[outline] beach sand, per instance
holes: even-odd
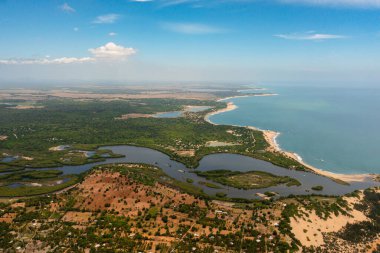
[[[218,125],[214,123],[209,120],[209,116],[210,117],[214,115],[230,111],[234,110],[238,108],[233,102],[228,102],[227,105],[227,107],[216,111],[211,112],[205,115],[205,121],[206,121],[211,124],[216,125]],[[222,101],[221,99],[220,101]]]
[[[341,180],[347,182],[362,182],[367,181],[372,179],[372,176],[369,174],[340,174],[327,171],[319,169],[309,164],[305,163],[302,159],[298,154],[282,150],[276,140],[280,133],[274,131],[266,130],[261,130],[263,133],[266,140],[270,146],[267,150],[274,152],[280,152],[288,157],[297,161],[306,167],[310,169],[316,173],[330,178]],[[255,130],[260,130],[260,129],[249,127]]]
[[[348,183],[351,182],[363,182],[367,181],[374,180],[374,175],[368,174],[340,174],[327,171],[319,169],[315,167],[304,162],[301,157],[297,154],[292,152],[282,150],[276,140],[280,133],[275,131],[267,130],[263,130],[252,126],[248,126],[247,128],[258,131],[262,131],[267,142],[269,144],[268,151],[275,152],[279,152],[290,158],[295,160],[317,174],[330,178],[343,181]],[[238,108],[233,102],[228,102],[227,107],[207,114],[204,119],[208,122],[212,124],[217,125],[209,120],[210,117],[214,115],[234,110]],[[247,97],[245,96],[238,96],[234,97],[230,97],[222,99],[216,101],[223,101],[231,98],[242,97]],[[267,94],[270,95],[278,95],[276,94]]]
[[[280,94],[270,93],[263,93],[261,94],[251,94],[235,96],[228,97],[222,98],[217,100],[217,102],[219,102],[227,100],[234,98],[251,97],[255,96],[257,97],[272,96],[276,96]]]

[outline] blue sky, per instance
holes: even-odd
[[[160,82],[171,81],[256,83],[275,82],[306,82],[349,83],[367,82],[376,83],[380,81],[380,0],[205,0],[83,0],[69,1],[47,0],[0,0],[0,84],[36,82],[64,83],[75,82],[115,82],[119,83],[142,82]]]

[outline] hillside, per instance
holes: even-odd
[[[156,167],[139,164],[120,164],[98,167],[87,174],[80,183],[73,188],[53,195],[2,201],[0,214],[1,238],[0,242],[1,252],[80,252],[270,252],[295,252],[302,248],[302,243],[306,252],[313,252],[313,248],[318,247],[324,252],[340,252],[348,245],[354,245],[358,251],[369,252],[369,248],[376,247],[375,243],[379,238],[379,223],[373,222],[379,219],[378,211],[379,191],[369,190],[357,193],[353,196],[340,198],[307,196],[275,200],[266,200],[237,203],[224,202],[197,197],[179,189],[177,181],[169,177]],[[343,218],[346,222],[325,232],[319,229],[313,230],[313,221],[308,225],[309,219],[320,219],[331,225]],[[357,234],[355,238],[348,235],[356,228],[349,224],[354,222],[366,233]],[[331,242],[338,239],[340,247]],[[353,240],[360,241],[359,245]],[[310,231],[314,231],[310,238]],[[309,238],[304,240],[306,234]],[[187,187],[191,189],[191,183]]]

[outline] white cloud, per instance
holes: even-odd
[[[111,41],[103,46],[96,48],[87,50],[92,54],[92,57],[80,57],[82,58],[74,57],[67,57],[55,58],[51,59],[48,55],[44,58],[36,59],[27,59],[23,58],[7,59],[0,60],[0,64],[15,65],[20,65],[37,64],[41,65],[48,64],[61,64],[80,63],[84,63],[101,61],[108,60],[106,61],[115,60],[124,60],[137,52],[134,48],[127,48],[116,44]]]
[[[112,36],[116,36],[118,34],[114,32],[111,32],[107,35]]]
[[[153,0],[130,0],[130,2],[143,2],[141,3],[146,2],[153,2]]]
[[[92,53],[95,58],[99,58],[104,59],[106,58],[111,59],[124,59],[136,53],[136,50],[133,48],[127,48],[116,44],[112,42],[110,42],[105,45],[97,48],[91,49],[89,49],[89,52]]]
[[[222,33],[226,31],[220,28],[208,25],[196,23],[163,23],[161,27],[167,30],[179,33],[190,34],[209,34]]]
[[[286,3],[307,4],[311,5],[328,6],[338,7],[342,6],[347,7],[371,8],[379,8],[380,6],[380,0],[279,0],[279,2]]]
[[[68,13],[72,13],[76,11],[75,9],[68,4],[66,3],[65,3],[59,7],[61,8],[60,9],[63,11]]]
[[[47,57],[40,59],[16,59],[0,60],[0,64],[4,64],[13,65],[20,64],[24,65],[33,64],[61,64],[74,63],[78,63],[91,62],[95,60],[94,58],[88,57],[79,58],[73,57],[65,57],[52,59],[48,59],[51,58],[47,56]]]
[[[310,31],[311,32],[303,33],[283,34],[273,35],[276,37],[288,40],[300,40],[319,41],[336,39],[342,39],[347,38],[347,36],[332,34],[321,34]]]
[[[93,23],[98,24],[111,24],[116,22],[120,17],[120,15],[110,13],[112,14],[101,15],[95,18],[95,21],[94,19]]]
[[[95,60],[94,58],[88,57],[79,58],[71,57],[61,57],[63,58],[58,58],[51,60],[51,63],[63,64],[74,63],[78,63],[91,62]]]

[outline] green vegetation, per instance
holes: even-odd
[[[354,208],[360,211],[367,213],[370,220],[361,222],[356,224],[348,224],[342,232],[338,233],[339,237],[345,240],[355,243],[361,243],[366,241],[370,241],[375,238],[380,234],[380,204],[379,206],[380,198],[380,192],[377,192],[373,189],[366,189],[364,192],[364,198],[362,202],[355,204]]]
[[[355,243],[361,243],[364,241],[370,241],[376,237],[380,232],[380,225],[375,223],[372,221],[364,221],[354,224],[349,224],[345,227],[343,231],[339,233],[340,238]]]
[[[91,176],[80,175],[83,185],[61,193],[20,199],[12,202],[0,202],[0,217],[14,217],[8,223],[0,222],[0,250],[15,252],[17,247],[28,245],[29,250],[50,250],[55,247],[60,252],[83,252],[86,248],[93,252],[154,252],[158,250],[162,252],[192,252],[209,253],[217,251],[222,252],[298,252],[302,246],[291,231],[290,218],[306,218],[308,214],[305,210],[314,210],[321,217],[326,218],[333,213],[336,215],[347,214],[348,205],[344,198],[319,196],[296,196],[274,200],[256,200],[249,203],[238,203],[233,206],[217,201],[211,201],[205,196],[199,198],[183,194],[191,188],[199,197],[199,190],[190,183],[177,181],[169,177],[161,170],[153,166],[144,164],[111,164],[98,166],[93,170],[85,172]],[[355,224],[349,224],[341,231],[334,234],[335,238],[354,243],[370,245],[379,233],[380,195],[376,190],[370,189],[365,191],[363,200],[359,199],[355,207],[365,212],[369,220]],[[333,244],[331,248],[319,249],[301,249],[305,252],[329,252],[337,246]],[[224,200],[227,194],[218,192],[214,198]],[[49,172],[38,180],[48,180]],[[165,186],[181,189],[179,191],[168,190]],[[351,195],[361,196],[361,191]],[[52,169],[51,174],[57,173]],[[121,173],[116,175],[109,172]]]
[[[316,196],[314,195],[303,195],[301,196],[290,196],[292,201],[290,204],[296,204],[301,207],[309,211],[315,211],[316,215],[322,219],[328,219],[333,214],[337,216],[341,214],[348,215],[347,211],[348,205],[346,201],[341,197]]]
[[[10,224],[8,224],[4,222],[0,222],[0,249],[5,249],[9,246],[13,239],[13,237],[11,233],[10,232],[12,231],[10,227]]]
[[[147,99],[128,101],[80,101],[65,99],[40,101],[38,105],[45,107],[37,110],[20,110],[5,108],[0,108],[0,116],[3,120],[0,125],[0,133],[9,136],[8,140],[0,142],[0,153],[32,157],[33,160],[18,159],[8,164],[14,166],[20,166],[45,167],[58,166],[62,164],[79,164],[89,162],[83,155],[80,161],[80,154],[71,154],[71,160],[64,156],[69,154],[72,150],[78,149],[93,150],[102,145],[131,144],[146,146],[165,151],[164,149],[173,143],[174,138],[184,138],[190,144],[195,123],[186,126],[186,119],[145,119],[141,118],[126,120],[116,120],[122,115],[132,113],[153,113],[167,111],[179,110],[185,105],[196,105],[223,106],[223,104],[210,101],[155,99]],[[60,145],[70,145],[71,149],[53,152],[48,149]]]
[[[146,164],[110,164],[105,166],[104,165],[96,166],[91,170],[103,169],[105,168],[110,171],[119,172],[123,175],[127,175],[130,181],[140,183],[145,185],[154,186],[158,182],[160,183],[193,195],[198,196],[207,197],[204,193],[201,188],[195,186],[191,183],[179,181],[174,179],[170,177],[166,174],[159,168]]]
[[[62,174],[63,172],[59,170],[31,170],[29,171],[24,171],[18,172],[2,175],[0,175],[0,182],[8,181],[9,182],[17,181],[21,180],[25,181],[26,180],[41,179],[54,178]]]
[[[273,192],[272,192],[267,191],[263,193],[268,197],[273,197],[277,195],[277,193]]]
[[[105,101],[93,100],[83,101],[67,99],[53,99],[34,102],[35,106],[42,107],[38,109],[21,110],[11,109],[6,106],[0,107],[0,131],[1,135],[6,135],[9,139],[0,142],[0,159],[10,155],[19,157],[11,162],[0,162],[0,172],[21,170],[25,168],[57,167],[63,165],[77,165],[94,162],[103,161],[108,157],[118,157],[106,150],[97,150],[98,146],[115,145],[134,145],[152,148],[168,154],[171,158],[181,162],[187,166],[193,168],[197,166],[200,159],[208,154],[224,152],[241,154],[268,161],[274,164],[290,169],[305,170],[304,166],[295,161],[280,154],[266,151],[268,146],[262,132],[240,127],[207,124],[203,119],[206,113],[225,107],[225,103],[212,101],[164,99],[140,99]],[[125,120],[116,119],[122,115],[133,113],[149,114],[159,112],[180,110],[186,105],[209,106],[214,108],[207,111],[195,113],[187,112],[184,117],[167,119],[163,118],[136,118]],[[240,144],[232,146],[209,147],[205,144],[210,141],[216,141]],[[184,156],[177,152],[183,150],[195,150],[195,156]],[[48,149],[62,145],[69,145],[68,149],[55,151]],[[87,157],[83,151],[95,151],[93,155]]]
[[[290,225],[290,218],[293,217],[298,217],[300,216],[297,205],[293,203],[290,204],[286,205],[281,214],[282,218],[279,224],[279,231],[283,234],[287,235],[292,239],[291,248],[288,248],[292,251],[290,252],[295,252],[299,250],[299,246],[301,246],[301,244],[299,240],[295,238],[295,236]]]
[[[129,180],[132,182],[137,182],[146,185],[153,186],[159,181],[166,182],[170,182],[171,178],[170,178],[160,169],[149,165],[143,164],[124,165],[120,165],[114,164],[116,165],[107,165],[105,169],[116,172],[120,172],[120,174],[128,176]],[[103,169],[103,165],[93,168],[92,170]]]
[[[221,187],[215,184],[208,182],[200,181],[199,184],[202,185],[206,186],[207,187],[217,189],[221,189]]]
[[[227,194],[223,192],[217,192],[216,195],[216,197],[224,199],[222,198],[224,198],[228,195]]]
[[[313,186],[311,189],[315,191],[322,191],[323,190],[323,186],[317,185],[319,186]]]
[[[300,182],[295,179],[285,176],[277,176],[270,173],[258,171],[242,172],[238,171],[222,170],[214,170],[212,171],[206,171],[202,172],[200,171],[194,172],[199,176],[204,177],[215,182],[228,186],[241,189],[256,189],[265,188],[281,184],[285,184],[288,186],[296,185],[297,186],[301,185]]]

